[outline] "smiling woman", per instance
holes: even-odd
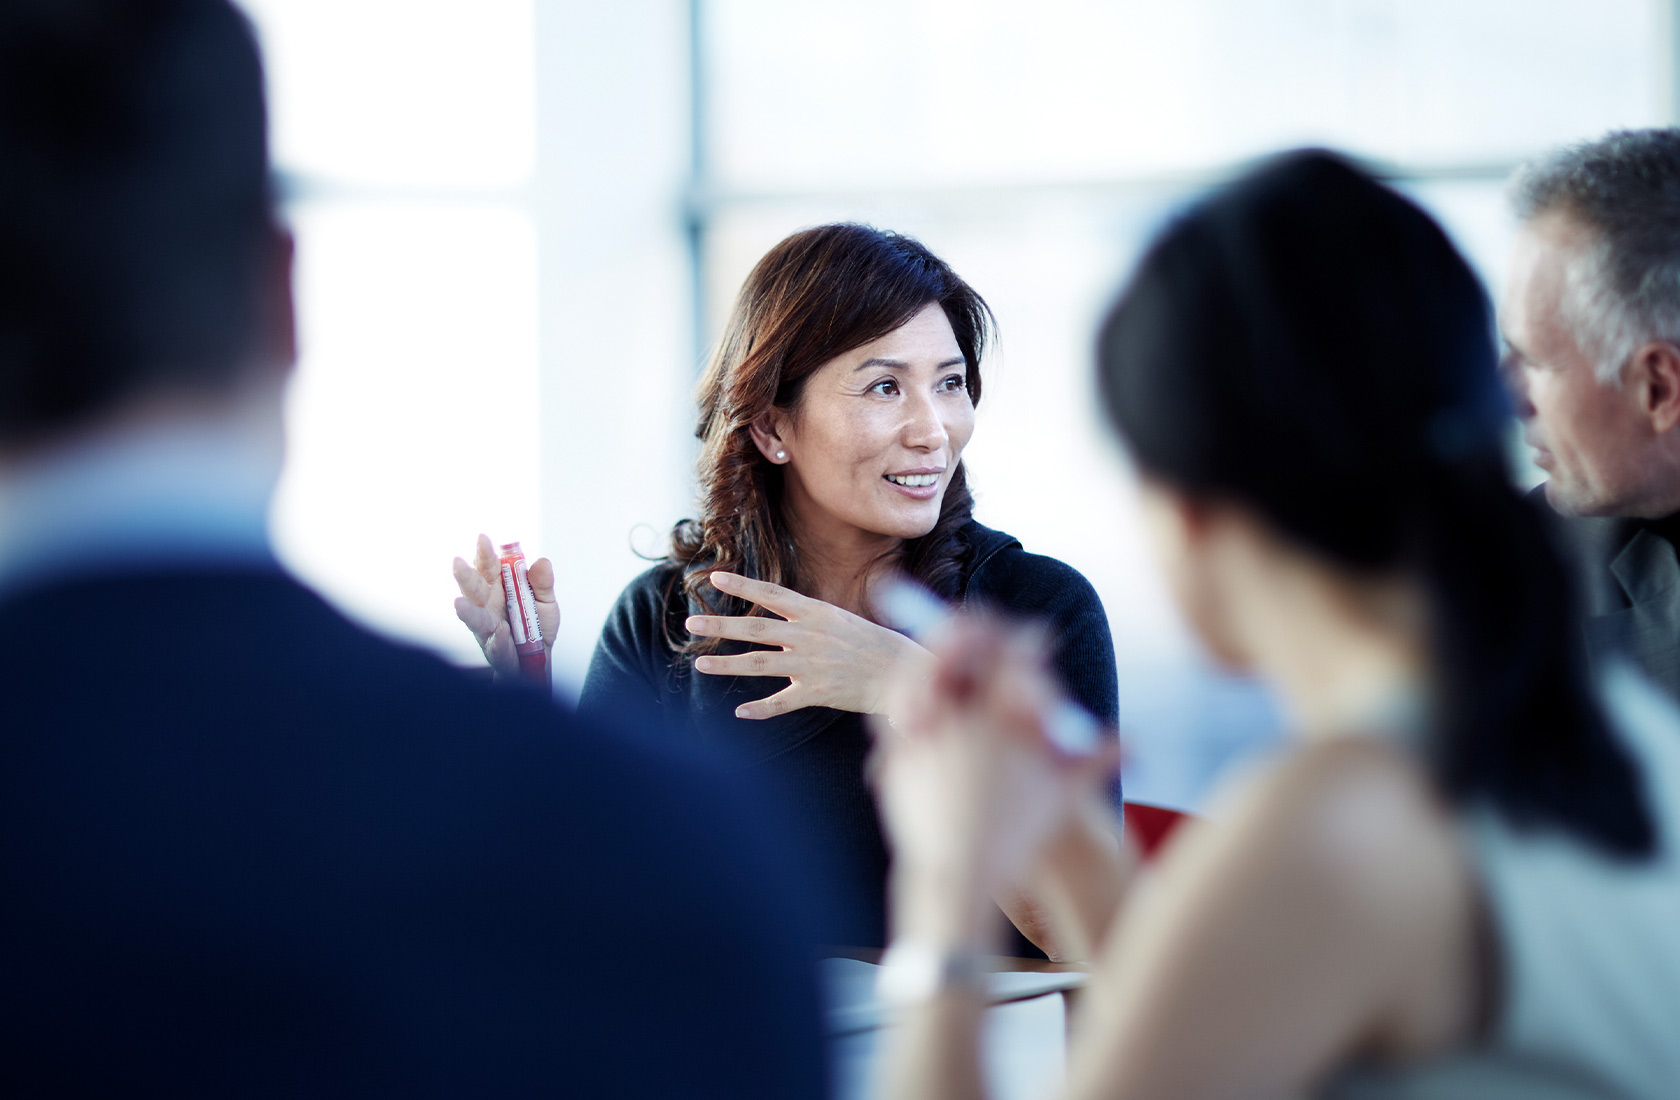
[[[893,551],[901,540],[923,536],[937,524],[948,477],[952,477],[974,427],[974,399],[969,389],[967,360],[941,304],[933,301],[896,329],[836,358],[813,376],[790,412],[774,407],[748,428],[754,444],[769,461],[785,468],[783,510],[796,531],[796,542],[874,558]],[[856,601],[857,592],[836,591],[837,602]],[[844,569],[836,580],[855,582],[857,574]]]
[[[1017,540],[976,523],[961,457],[973,430],[991,314],[982,299],[942,261],[910,237],[839,223],[795,233],[766,254],[748,277],[699,389],[699,515],[674,528],[670,556],[627,586],[608,619],[581,692],[580,709],[621,724],[654,728],[724,749],[771,773],[832,871],[847,911],[830,934],[864,947],[882,943],[887,855],[864,769],[870,746],[863,715],[887,712],[886,686],[902,667],[930,659],[915,642],[875,622],[870,584],[893,571],[907,573],[948,600],[1043,621],[1062,688],[1111,727],[1118,717],[1112,638],[1100,600],[1082,575],[1059,561],[1025,552]],[[498,583],[460,563],[461,612],[495,663],[510,660]],[[1021,932],[1053,955],[1058,952],[1034,917],[1039,908],[1026,892],[999,898]],[[553,581],[545,562],[530,571],[540,601]]]

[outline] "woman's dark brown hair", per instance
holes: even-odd
[[[782,512],[783,468],[764,460],[750,436],[750,425],[773,408],[794,411],[810,377],[832,359],[889,333],[933,303],[942,307],[967,364],[966,387],[976,405],[981,394],[980,359],[995,322],[985,302],[953,270],[915,239],[862,225],[841,223],[796,232],[772,248],[749,274],[698,389],[699,517],[678,523],[672,533],[671,560],[682,566],[681,581],[689,597],[713,615],[763,614],[757,607],[717,592],[705,578],[709,570],[723,569],[798,590],[802,579],[800,555]],[[937,593],[954,595],[967,547],[960,533],[973,509],[962,464],[953,471],[934,529],[902,546],[898,566]],[[670,640],[675,648],[696,652],[712,644],[680,633],[680,618]]]

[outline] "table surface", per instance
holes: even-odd
[[[1031,959],[1002,956],[989,956],[988,969],[999,972],[1046,973],[1087,973],[1090,969],[1089,964],[1081,963],[1054,962],[1042,959]],[[878,948],[830,947],[823,952],[826,957],[848,958],[879,965],[884,951]]]
[[[1065,1081],[1069,997],[1078,990],[1064,990],[993,1002],[986,1010],[985,1038],[982,1049],[983,1071],[995,1100],[1034,1100],[1059,1089]],[[878,1084],[876,1064],[884,1029],[879,1025],[828,1037],[833,1091],[837,1100],[874,1100]],[[1084,975],[1088,968],[1080,965],[1000,956],[990,957],[990,969],[999,972]],[[826,957],[850,959],[878,965],[884,952],[880,949],[837,947],[823,951]]]

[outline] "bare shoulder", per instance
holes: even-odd
[[[1082,1051],[1070,1070],[1074,1096],[1263,1095],[1296,1093],[1354,1057],[1403,1060],[1439,1052],[1466,1035],[1471,1013],[1472,896],[1451,814],[1422,765],[1403,751],[1375,740],[1344,738],[1305,746],[1211,807],[1208,819],[1180,832],[1121,915],[1093,988],[1090,1028],[1109,1041]],[[1176,1057],[1163,1035],[1196,1034],[1196,1057]]]
[[[1230,804],[1220,853],[1209,853],[1213,862],[1265,870],[1247,880],[1252,890],[1271,897],[1271,912],[1315,910],[1308,924],[1328,920],[1351,931],[1382,994],[1369,1039],[1371,1053],[1405,1057],[1439,1049],[1471,1032],[1480,1013],[1480,902],[1470,858],[1457,830],[1454,813],[1420,760],[1400,747],[1370,737],[1342,737],[1308,745],[1255,781]]]
[[[1459,848],[1452,812],[1421,763],[1402,749],[1375,738],[1346,736],[1310,744],[1255,778],[1231,799],[1223,816],[1232,842],[1241,845],[1251,856],[1264,855],[1301,870],[1334,878],[1340,893],[1391,893],[1398,876],[1419,860],[1454,859]]]
[[[1393,940],[1397,930],[1436,915],[1462,880],[1463,855],[1450,810],[1419,763],[1404,751],[1370,738],[1344,737],[1305,746],[1226,791],[1209,807],[1208,820],[1182,832],[1154,873],[1159,890],[1190,906],[1198,898],[1227,913],[1265,912],[1286,924],[1299,914],[1345,926],[1357,937],[1378,942]]]
[[[1464,991],[1455,983],[1473,969],[1479,902],[1469,854],[1458,833],[1454,812],[1419,759],[1404,749],[1374,738],[1347,736],[1310,744],[1254,779],[1231,800],[1186,875],[1226,884],[1238,909],[1266,913],[1282,927],[1308,928],[1360,956],[1366,975],[1384,989],[1392,1012],[1412,1020],[1421,1006],[1437,1018],[1443,1005]]]

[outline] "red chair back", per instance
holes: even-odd
[[[1194,816],[1180,811],[1152,804],[1126,801],[1123,806],[1124,831],[1131,837],[1146,860],[1154,858],[1159,848],[1182,823]]]

